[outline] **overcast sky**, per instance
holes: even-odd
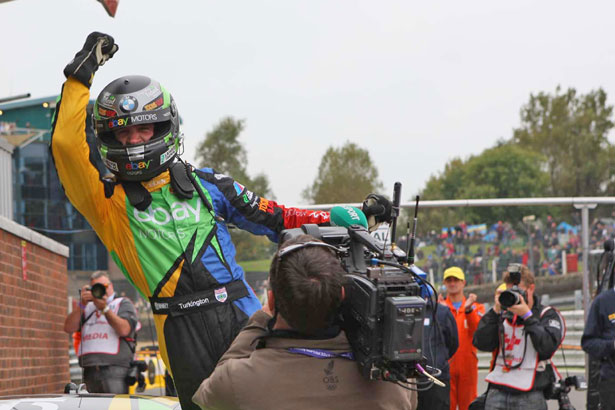
[[[92,90],[94,97],[111,80],[126,74],[143,74],[156,78],[173,94],[184,122],[186,146],[185,158],[193,162],[195,145],[224,115],[247,120],[242,139],[248,152],[249,173],[265,172],[279,201],[285,204],[302,204],[301,191],[315,180],[318,164],[327,148],[351,141],[370,151],[389,196],[395,181],[403,182],[402,200],[408,200],[453,157],[480,153],[501,138],[509,138],[519,122],[519,110],[531,93],[554,91],[556,86],[573,87],[583,93],[603,86],[612,105],[615,93],[615,2],[531,1],[334,1],[243,1],[121,0],[115,20],[109,17],[96,0],[17,0],[0,4],[0,97],[30,92],[34,98],[57,94],[63,81],[62,71],[92,30],[111,33],[121,47],[117,55],[98,71]]]

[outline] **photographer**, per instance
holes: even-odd
[[[352,349],[345,334],[335,322],[344,296],[344,271],[337,256],[323,243],[308,235],[302,235],[283,244],[273,260],[270,269],[270,289],[268,293],[268,306],[254,314],[219,362],[211,376],[205,379],[193,397],[193,401],[203,408],[214,409],[246,408],[255,409],[337,409],[341,408],[362,409],[411,409],[409,393],[393,383],[367,380],[361,375],[352,354]]]
[[[554,308],[541,305],[535,293],[535,279],[531,271],[525,266],[518,264],[511,264],[503,277],[507,290],[497,290],[493,308],[483,316],[474,335],[473,343],[479,350],[497,352],[494,364],[486,379],[489,383],[484,409],[519,409],[532,410],[546,409],[545,390],[551,387],[555,379],[550,359],[561,343],[565,329],[563,319]]]
[[[80,292],[80,303],[65,319],[64,330],[69,334],[81,330],[81,342],[77,353],[80,365],[83,369],[83,378],[89,393],[128,393],[128,386],[126,380],[134,354],[134,344],[137,322],[137,316],[135,308],[129,299],[116,296],[112,284],[107,275],[100,271],[92,274],[89,286],[83,286]]]
[[[594,300],[590,308],[581,341],[582,349],[594,359],[600,360],[600,382],[598,386],[601,409],[611,410],[615,408],[615,293],[613,289],[609,289],[600,293]]]

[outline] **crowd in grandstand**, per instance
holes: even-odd
[[[558,275],[568,272],[576,272],[582,257],[581,231],[579,223],[557,222],[548,215],[544,220],[537,219],[531,226],[518,225],[518,230],[508,221],[499,221],[491,226],[483,225],[481,230],[469,227],[463,220],[453,227],[443,228],[441,232],[431,230],[428,235],[419,239],[420,246],[416,256],[417,265],[427,272],[432,272],[435,282],[441,282],[443,271],[452,266],[459,266],[466,272],[468,284],[479,284],[491,281],[491,277],[494,263],[498,281],[509,263],[521,263],[530,267],[537,276]],[[615,218],[600,218],[593,221],[590,228],[590,249],[601,248],[603,240],[614,235],[615,229]]]
[[[12,122],[0,121],[0,135],[8,135],[12,133],[16,127],[16,123]]]

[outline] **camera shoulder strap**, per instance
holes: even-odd
[[[84,324],[91,318],[94,313],[96,313],[96,310],[92,311],[87,317],[84,318],[84,316],[82,313],[81,318],[81,326],[79,327],[83,327],[83,323]]]
[[[528,342],[527,340],[528,336],[527,332],[523,331],[524,345],[523,354],[521,360],[517,364],[510,366],[506,360],[505,349],[506,351],[506,344],[504,324],[505,318],[502,318],[498,323],[499,332],[500,340],[500,354],[502,355],[502,359],[504,363],[504,367],[509,371],[515,369],[520,368],[525,358],[527,350],[527,346]],[[513,332],[515,322],[513,322]]]
[[[136,341],[137,343],[136,337],[136,333],[134,338],[121,337],[120,339],[124,341],[128,346],[133,355],[135,354],[136,348]],[[132,342],[133,344],[129,343]]]

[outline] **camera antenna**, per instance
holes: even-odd
[[[399,214],[400,203],[401,197],[401,182],[395,182],[394,187],[393,200],[392,207],[391,230],[391,244],[392,250],[395,246],[396,240],[396,235],[397,221]]]
[[[416,232],[418,221],[418,215],[419,201],[420,197],[417,194],[416,201],[414,211],[414,216],[412,233],[408,241],[408,247],[407,256],[409,265],[414,265],[414,254],[415,242]],[[408,225],[409,227],[409,222]]]

